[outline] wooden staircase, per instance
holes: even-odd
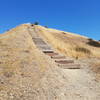
[[[55,61],[54,62],[58,65],[56,66],[66,69],[80,69],[81,67],[81,65],[74,62],[74,60],[68,59],[64,56],[54,51],[56,50],[52,49],[52,48],[47,42],[42,39],[42,37],[41,37],[36,33],[38,32],[33,32],[32,29],[33,28],[32,25],[29,29],[29,32],[33,35],[30,35],[34,37],[32,37],[33,41],[40,50],[42,50],[43,53],[49,56],[50,56],[51,59]]]
[[[51,57],[51,59],[53,59],[58,66],[59,67],[66,69],[80,69],[81,67],[81,65],[74,62],[74,60],[68,59],[64,56],[63,56],[58,53],[52,52],[54,53],[44,53],[47,55]]]

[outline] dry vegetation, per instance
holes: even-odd
[[[24,93],[25,89],[28,91],[30,90],[26,89],[29,85],[33,86],[30,88],[34,88],[33,87],[36,83],[41,78],[45,71],[48,65],[48,63],[45,58],[43,54],[38,50],[32,40],[31,36],[30,36],[26,25],[22,25],[16,28],[11,30],[5,34],[0,35],[0,100],[20,100],[22,99],[18,99],[20,95]],[[13,99],[11,99],[10,95],[12,95],[13,93]]]
[[[99,100],[100,94],[100,88],[98,84],[94,79],[94,77],[92,77],[92,73],[88,72],[88,66],[82,66],[85,68],[81,69],[65,69],[58,67],[52,59],[44,54],[43,52],[38,49],[32,39],[32,37],[29,30],[30,26],[31,25],[27,24],[25,25],[21,25],[9,31],[4,34],[0,35],[0,100],[64,100],[68,99],[69,100]],[[96,57],[100,57],[100,51],[99,53],[100,48],[90,46],[90,45],[86,44],[89,40],[85,37],[80,36],[69,33],[46,28],[36,25],[34,30],[34,26],[31,27],[32,31],[30,32],[35,32],[40,34],[47,41],[51,44],[58,50],[68,56],[76,57],[88,57],[92,56]],[[99,65],[100,63],[96,64],[98,65],[93,64],[93,68],[96,66],[97,68],[97,72],[99,69]]]
[[[100,47],[96,47],[99,43],[97,45],[97,42],[95,42],[96,44],[96,46],[93,46],[94,41],[93,43],[92,41],[92,45],[88,44],[90,43],[90,40],[86,37],[82,36],[67,32],[60,31],[52,29],[45,28],[40,26],[35,26],[35,28],[39,34],[43,36],[41,37],[45,37],[46,40],[51,44],[58,50],[67,56],[76,57],[74,58],[87,57],[100,57],[100,53],[99,50],[100,52]]]

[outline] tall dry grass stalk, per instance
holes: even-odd
[[[86,41],[88,41],[88,38],[87,38],[83,36],[72,34],[67,32],[66,34],[66,31],[64,35],[62,31],[61,31],[50,29],[39,26],[35,26],[35,28],[40,35],[46,39],[46,41],[47,41],[55,48],[59,51],[66,55],[67,56],[69,56],[77,58],[84,57],[100,57],[100,51],[99,53],[100,48],[93,47],[88,45],[87,43],[86,45]]]

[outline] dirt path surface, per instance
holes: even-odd
[[[54,67],[52,70],[51,68],[51,73],[49,69],[49,71],[47,76],[46,76],[42,79],[40,85],[39,83],[40,88],[38,88],[38,91],[37,96],[34,96],[35,100],[40,100],[42,98],[43,98],[42,100],[99,100],[100,98],[100,91],[98,86],[100,85],[96,83],[93,78],[91,74],[91,73],[86,72],[86,70],[73,70],[56,68],[56,71],[54,71]]]
[[[43,98],[43,100],[99,100],[100,98],[100,87],[99,82],[98,84],[95,80],[95,78],[92,72],[88,69],[88,65],[82,65],[81,63],[81,67],[80,69],[76,69],[72,68],[73,69],[66,68],[52,67],[47,71],[48,75],[47,73],[44,78],[41,80],[40,87],[38,90],[39,93],[43,93],[41,95],[39,94],[38,93],[35,99],[38,100],[40,100],[40,98]],[[34,34],[37,32],[35,32],[30,31]],[[47,45],[49,45],[48,42]],[[51,59],[52,58],[48,59],[51,60]],[[41,39],[43,39],[42,37]],[[67,64],[66,66],[68,66]],[[41,48],[40,49],[41,51]]]

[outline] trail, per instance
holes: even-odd
[[[39,84],[36,84],[33,96],[33,100],[100,100],[100,87],[99,83],[96,82],[93,73],[88,69],[88,65],[82,65],[80,61],[80,63],[73,60],[73,59],[65,57],[64,55],[60,54],[49,44],[38,34],[38,28],[37,30],[30,26],[28,28],[30,34],[31,34],[33,41],[36,45],[38,49],[42,51],[45,55],[46,56],[48,56],[48,63],[51,63],[52,65],[46,72],[45,71],[44,77],[40,80]],[[53,64],[54,65],[56,65],[54,68]],[[56,62],[57,61],[59,62]]]

